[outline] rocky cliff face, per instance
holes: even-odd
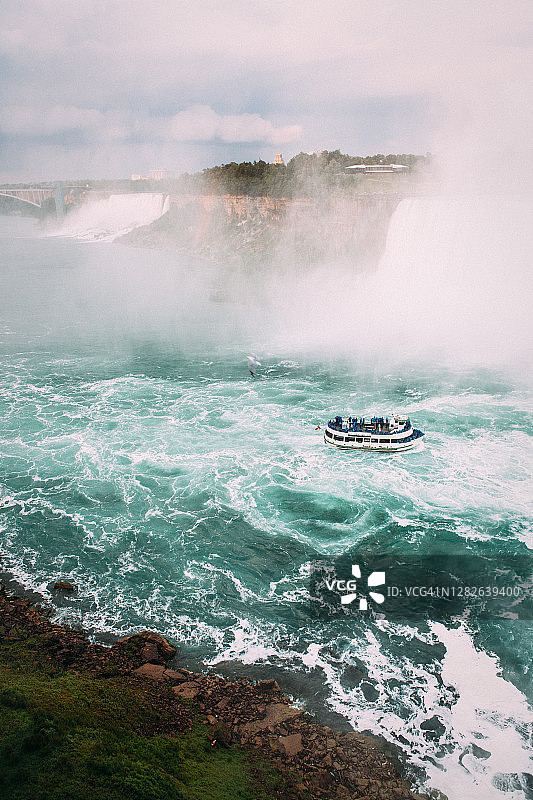
[[[291,264],[303,266],[334,260],[348,260],[356,273],[376,266],[383,251],[390,217],[402,197],[395,195],[369,195],[348,198],[330,197],[317,200],[222,195],[172,195],[169,211],[154,223],[131,232],[121,239],[130,245],[179,250],[218,262],[259,266]]]

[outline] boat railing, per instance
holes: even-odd
[[[411,428],[410,420],[407,421],[403,428],[393,429],[389,423],[385,421],[373,422],[350,422],[346,423],[342,418],[335,418],[337,419],[328,421],[328,427],[336,431],[358,432],[363,433],[378,433],[391,435],[403,433]]]

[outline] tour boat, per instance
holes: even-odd
[[[369,420],[363,417],[347,417],[337,416],[328,422],[324,435],[325,443],[344,449],[369,450],[383,452],[396,452],[410,449],[420,442],[425,433],[413,427],[408,416],[395,415],[391,417],[373,417]]]

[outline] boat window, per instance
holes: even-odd
[[[365,438],[364,441],[366,443],[370,443],[370,438]]]
[[[333,434],[329,431],[326,430],[325,434],[328,438],[332,438],[333,436]]]
[[[363,442],[363,438],[361,437],[362,438],[357,437],[356,440],[357,443],[361,443]]]
[[[372,438],[371,441],[373,443],[378,443],[379,441],[380,440],[376,438]]]
[[[391,442],[390,438],[384,438],[380,441],[383,443],[389,444]]]
[[[334,435],[334,440],[339,441],[344,441],[344,436],[338,435]]]
[[[346,442],[353,442],[355,441],[355,437],[353,436],[347,436],[346,438]]]

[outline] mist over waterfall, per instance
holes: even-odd
[[[168,196],[158,193],[134,193],[130,194],[111,195],[107,198],[90,201],[70,212],[53,233],[57,235],[69,236],[87,240],[99,240],[110,241],[137,228],[151,223],[162,216],[168,210],[169,204]]]
[[[420,196],[403,199],[396,207],[360,203],[350,210],[346,201],[334,208],[300,207],[272,215],[272,232],[278,243],[275,250],[262,249],[266,229],[258,224],[258,201],[242,208],[228,197],[214,206],[197,197],[174,217],[168,213],[169,199],[161,194],[117,195],[87,204],[68,215],[58,233],[84,240],[114,240],[126,231],[134,231],[127,241],[149,245],[144,249],[128,248],[128,260],[110,269],[111,253],[103,253],[97,267],[61,290],[72,295],[68,306],[77,308],[76,324],[94,326],[94,313],[103,332],[107,319],[117,335],[117,319],[121,319],[121,340],[146,335],[178,340],[185,346],[231,347],[323,357],[335,354],[377,367],[404,364],[414,359],[436,363],[514,366],[525,375],[532,358],[529,330],[532,281],[529,256],[533,251],[533,203],[526,199],[482,196]],[[305,242],[306,217],[328,245],[316,260],[305,263],[295,242]],[[369,229],[382,228],[379,244],[368,250]],[[89,290],[90,308],[83,299]],[[270,219],[263,207],[261,219]],[[168,250],[164,259],[159,248]]]
[[[533,205],[530,201],[500,197],[408,198],[402,202],[391,220],[385,253],[380,265],[379,279],[382,286],[390,287],[392,298],[389,309],[397,321],[397,334],[426,343],[437,351],[443,350],[459,359],[478,359],[484,363],[509,359],[526,363],[531,357],[529,298],[532,290],[531,256],[533,249]],[[395,310],[395,300],[402,303],[403,311]]]
[[[346,263],[324,263],[307,274],[287,275],[282,288],[270,286],[280,310],[281,337],[296,347],[351,353],[356,357],[398,362],[414,357],[437,358],[453,362],[526,364],[531,362],[531,345],[529,333],[532,279],[530,263],[533,246],[533,205],[529,200],[494,197],[437,197],[422,196],[402,200],[393,214],[389,226],[384,253],[376,270],[357,275]]]

